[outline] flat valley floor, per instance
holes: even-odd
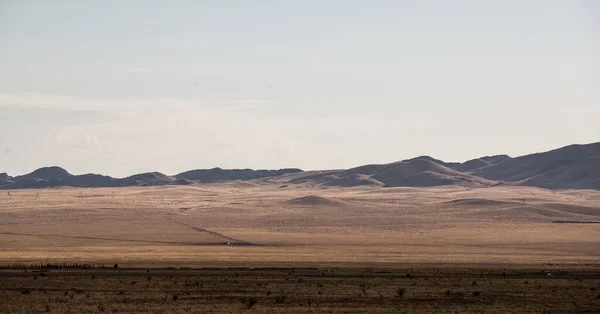
[[[428,275],[414,279],[404,277],[360,279],[353,277],[306,277],[296,274],[275,277],[235,274],[225,278],[228,285],[213,289],[215,300],[232,306],[212,308],[215,312],[264,311],[311,311],[305,304],[354,303],[350,308],[320,307],[321,312],[370,312],[369,308],[382,312],[397,312],[412,298],[425,307],[413,308],[418,312],[436,311],[425,304],[443,305],[450,314],[451,306],[460,307],[463,301],[492,306],[496,299],[503,304],[516,304],[512,300],[549,305],[527,308],[533,312],[555,309],[551,304],[572,304],[565,312],[598,310],[598,270],[600,262],[600,190],[550,190],[522,187],[498,187],[473,189],[458,187],[419,188],[315,188],[282,184],[275,182],[235,182],[205,185],[121,188],[11,190],[0,192],[0,265],[52,263],[103,263],[111,266],[117,262],[121,268],[153,269],[165,267],[196,269],[210,267],[225,268],[290,269],[302,267],[314,269],[342,268],[360,272],[370,269],[392,269],[407,274],[409,265],[417,273],[429,267],[483,268],[496,275],[502,269],[536,269],[535,277],[489,279],[490,294],[471,278],[457,282],[445,275],[433,283]],[[99,298],[132,298],[131,291],[137,291],[131,306],[122,309],[134,313],[136,302],[177,297],[189,303],[163,312],[185,312],[193,302],[207,297],[181,294],[173,290],[185,288],[186,273],[160,277],[160,284],[148,284],[146,275],[129,279],[99,274],[93,282],[90,276],[5,276],[0,278],[4,300],[10,300],[10,313],[48,287],[53,289],[38,295],[43,299],[53,297],[47,312],[63,313],[69,308],[59,305],[79,298],[82,292],[72,297],[67,289],[75,288],[86,292],[93,301],[76,313],[105,311],[116,312],[109,300],[99,305]],[[587,274],[565,277],[537,275],[559,270],[569,273],[584,267]],[[277,303],[273,294],[286,294],[295,305],[291,307]],[[151,306],[140,312],[160,313],[162,306]],[[209,274],[206,282],[216,286],[219,279]],[[374,304],[383,299],[380,307],[360,307],[359,304]],[[396,289],[406,288],[406,295],[399,296]],[[249,298],[259,298],[248,310]],[[201,310],[190,308],[191,312],[205,313],[208,308]],[[274,283],[269,278],[277,278],[273,289],[265,288]],[[318,285],[323,285],[322,298],[318,293]],[[443,303],[426,303],[433,298]],[[459,313],[469,312],[468,306]]]

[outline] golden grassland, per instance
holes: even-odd
[[[600,190],[550,190],[520,187],[500,187],[473,189],[458,187],[419,188],[319,188],[265,181],[183,186],[85,189],[73,188],[3,191],[0,195],[0,264],[6,267],[0,271],[0,313],[19,313],[24,306],[32,313],[236,313],[244,311],[262,313],[374,313],[596,313],[600,305]],[[5,266],[63,262],[119,265],[119,269],[88,269],[14,270]]]
[[[119,263],[128,266],[166,265],[181,266],[206,266],[368,264],[390,265],[408,263],[500,263],[539,264],[554,263],[589,264],[600,263],[600,225],[593,222],[600,222],[600,190],[549,190],[521,187],[501,187],[474,189],[455,187],[421,188],[313,188],[298,186],[280,186],[277,182],[265,183],[232,182],[224,184],[182,186],[90,189],[66,188],[4,191],[0,196],[0,263],[70,262]]]

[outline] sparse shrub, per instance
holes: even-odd
[[[100,312],[104,312],[105,310],[105,306],[103,302],[99,301],[97,307]]]
[[[403,297],[405,295],[406,291],[406,289],[402,287],[399,288],[398,289],[397,287],[396,292],[399,297]]]
[[[360,284],[359,286],[361,289],[363,294],[367,294],[367,291],[369,287],[368,286],[364,284]]]
[[[284,303],[287,297],[286,295],[280,295],[282,296],[277,296],[275,299],[275,303],[282,304],[280,303]]]
[[[173,295],[172,299],[173,301],[177,301],[178,299],[178,295]]]
[[[28,289],[24,289],[23,291],[22,289],[22,294],[27,295],[31,294],[32,292],[32,291]]]
[[[251,297],[247,298],[241,298],[240,301],[248,308],[246,309],[251,309],[258,301],[259,300],[254,297]]]
[[[446,295],[449,295],[447,296],[451,295],[451,291],[449,290],[447,290],[446,293]]]
[[[480,296],[480,292],[479,291],[475,291],[471,294],[473,294],[473,296],[478,297]]]
[[[259,301],[255,298],[251,298],[247,301],[246,305],[248,309],[252,308],[252,306],[253,306]]]
[[[48,304],[46,305],[45,306],[45,310],[46,312],[50,312],[52,309],[52,307]]]

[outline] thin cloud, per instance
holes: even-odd
[[[131,67],[126,69],[125,68],[125,72],[130,73],[140,73],[147,72],[150,70],[146,68],[135,67]]]
[[[280,104],[284,102],[278,101],[267,100],[257,99],[235,99],[233,100],[210,100],[202,101],[199,103],[208,104],[214,104],[216,105],[221,104],[225,105],[234,104],[248,104],[257,105],[276,104]]]
[[[165,110],[174,109],[205,110],[229,112],[232,111],[240,111],[261,110],[277,104],[283,104],[286,102],[258,99],[191,100],[172,98],[142,99],[131,98],[127,99],[100,99],[66,96],[62,95],[38,93],[0,93],[0,107],[40,108],[55,109],[107,111],[116,111],[139,110],[143,108],[164,108]]]
[[[197,102],[208,107],[226,110],[258,110],[267,108],[276,105],[281,104],[285,104],[285,102],[268,100],[252,99],[237,99],[233,100],[221,100],[203,101]]]
[[[59,109],[86,110],[95,110],[97,111],[109,109],[103,101],[99,100],[80,98],[52,94],[34,93],[23,93],[19,94],[5,93],[0,93],[0,107],[36,108]]]

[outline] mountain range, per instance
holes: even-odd
[[[64,186],[85,187],[153,186],[162,185],[178,185],[204,183],[212,183],[235,180],[272,180],[287,184],[300,184],[314,186],[341,186],[345,187],[364,186],[395,187],[420,187],[450,185],[473,187],[486,187],[498,185],[531,186],[552,189],[600,189],[600,142],[582,145],[571,145],[546,152],[532,154],[514,158],[507,155],[486,156],[462,162],[445,162],[429,156],[422,156],[386,164],[371,164],[340,170],[306,171],[294,168],[271,170],[234,169],[230,170],[218,168],[192,170],[171,176],[156,172],[151,172],[133,175],[125,178],[118,178],[97,174],[74,175],[57,166],[40,168],[28,174],[12,177],[5,173],[0,173],[0,189],[40,188]]]

